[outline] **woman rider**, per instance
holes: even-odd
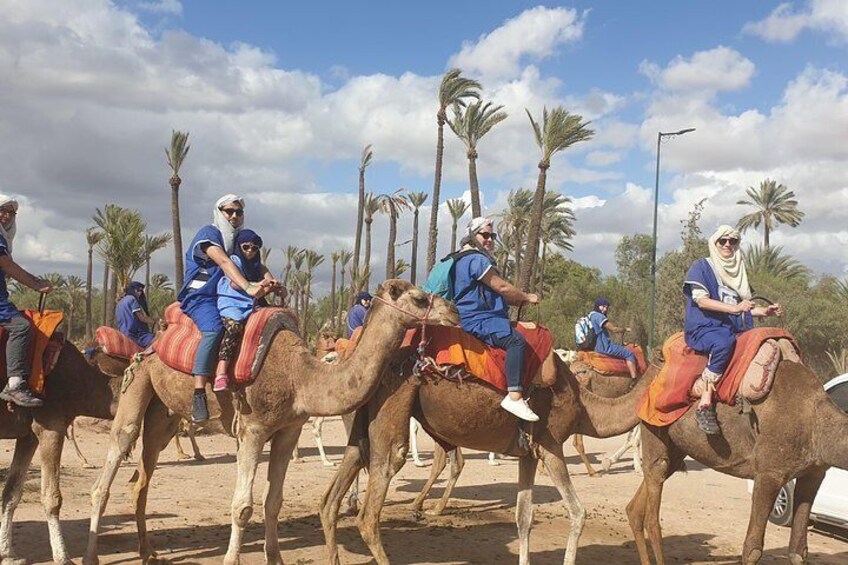
[[[740,248],[741,237],[739,231],[728,225],[721,225],[709,238],[709,257],[696,260],[686,275],[683,290],[686,300],[685,325],[685,342],[693,350],[710,355],[708,364],[701,377],[706,386],[697,406],[696,420],[700,428],[707,434],[713,435],[721,433],[717,420],[713,397],[715,385],[721,378],[732,357],[735,347],[737,335],[753,327],[752,317],[783,316],[783,310],[779,304],[759,308],[751,301],[752,293]]]
[[[635,380],[638,376],[635,354],[629,349],[621,345],[612,342],[609,333],[618,333],[622,334],[631,330],[628,328],[622,328],[614,326],[608,321],[607,315],[609,310],[610,304],[609,300],[605,298],[598,298],[595,302],[595,309],[589,314],[589,318],[596,336],[596,341],[594,351],[608,356],[622,359],[626,362],[631,378]]]
[[[181,309],[194,321],[202,336],[196,354],[192,372],[195,378],[195,388],[192,403],[192,421],[199,422],[207,420],[209,416],[205,388],[207,380],[213,373],[223,329],[221,318],[217,304],[217,289],[219,279],[225,274],[251,297],[260,299],[273,285],[267,282],[253,283],[246,279],[229,257],[233,252],[235,238],[244,221],[244,200],[237,195],[227,194],[217,201],[213,209],[212,224],[204,226],[198,231],[186,252],[185,282],[177,297],[181,304]]]

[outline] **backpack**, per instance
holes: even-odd
[[[431,270],[425,283],[422,288],[425,292],[437,295],[450,301],[454,301],[459,298],[455,293],[454,287],[455,283],[455,264],[461,258],[474,253],[479,253],[475,250],[465,250],[449,254],[444,258]]]
[[[586,315],[578,319],[577,323],[575,325],[575,340],[578,351],[590,351],[594,350],[596,344],[597,338],[593,325],[588,315]]]

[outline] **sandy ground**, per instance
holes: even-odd
[[[383,541],[393,564],[496,564],[517,562],[517,536],[513,520],[517,461],[503,459],[498,467],[488,466],[485,453],[467,453],[465,470],[445,516],[415,520],[407,507],[427,478],[430,469],[406,465],[392,483],[383,514]],[[226,550],[230,527],[229,508],[235,476],[234,439],[219,435],[197,437],[206,461],[179,462],[173,445],[165,450],[154,478],[149,505],[148,529],[160,554],[182,564],[219,564]],[[748,518],[749,498],[744,481],[728,477],[689,461],[689,474],[672,477],[664,491],[663,523],[668,563],[737,563]],[[590,479],[575,455],[568,459],[575,486],[589,513],[580,544],[578,563],[639,563],[623,510],[639,483],[629,458],[616,465],[609,474]],[[290,464],[279,531],[284,560],[290,564],[324,563],[326,559],[316,507],[335,470],[323,467],[306,427],[300,441],[302,462]],[[71,555],[78,558],[84,551],[90,512],[89,492],[99,470],[83,468],[70,445],[66,445],[62,474],[64,531]],[[531,542],[533,564],[562,564],[568,521],[566,511],[548,477],[539,475],[534,497],[537,504]],[[101,564],[137,563],[135,528],[127,484],[133,469],[127,465],[120,470],[107,509],[101,541]],[[37,455],[16,520],[14,531],[16,552],[35,563],[50,563],[51,556],[39,497],[39,476]],[[810,563],[832,565],[848,563],[848,541],[815,528],[809,535]],[[242,563],[262,564],[262,501],[267,463],[262,463],[257,477],[255,514],[245,534]],[[372,563],[351,516],[342,517],[338,534],[343,564]],[[93,463],[102,464],[108,437],[101,426],[82,423],[76,430],[81,449]],[[761,563],[784,563],[789,530],[770,525],[766,537],[766,554]],[[339,461],[342,454],[343,428],[338,417],[325,423],[325,438],[330,458]],[[595,462],[620,444],[622,437],[608,440],[586,440],[587,448]],[[2,443],[0,469],[7,469],[12,456],[13,441]],[[423,459],[431,459],[432,442],[419,431]],[[433,494],[440,496],[443,482],[438,484]]]

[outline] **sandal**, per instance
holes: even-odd
[[[718,424],[716,410],[714,405],[711,404],[703,407],[698,407],[695,414],[695,418],[698,425],[701,430],[708,435],[721,435],[721,430]]]

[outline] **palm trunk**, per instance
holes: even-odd
[[[437,147],[434,180],[434,184],[432,196],[430,221],[429,226],[429,235],[426,271],[429,273],[436,261],[436,256],[438,233],[438,217],[440,198],[440,188],[442,172],[442,166],[444,147],[444,126],[446,118],[443,109],[437,114],[438,130]]]
[[[306,332],[309,314],[309,302],[311,291],[311,271],[309,275],[304,293],[303,319],[303,323],[302,336],[305,341],[307,334]]]
[[[522,254],[521,251],[521,244],[522,244],[520,231],[516,230],[515,246],[514,253],[515,258],[514,263],[513,284],[518,285],[519,273],[520,275],[521,259]]]
[[[453,221],[451,228],[451,235],[450,252],[453,253],[456,251],[456,241],[457,227],[457,223]]]
[[[330,300],[330,310],[329,308],[331,326],[335,328],[336,297],[336,287],[337,271],[336,267],[337,263],[333,261],[332,266],[331,291]]]
[[[479,186],[476,167],[477,152],[473,149],[469,149],[468,154],[468,165],[469,177],[471,200],[472,218],[476,218],[481,216],[481,205],[479,193]]]
[[[286,296],[286,298],[284,302],[284,306],[288,306],[291,301],[292,286],[289,280],[291,266],[291,262],[287,262],[283,278],[283,283],[286,287],[289,292]]]
[[[74,314],[74,310],[73,297],[70,297],[69,311],[68,322],[67,327],[68,325],[67,337],[68,341],[73,341],[73,332]]]
[[[395,258],[395,246],[397,227],[397,220],[394,215],[390,214],[390,224],[388,238],[388,242],[386,264],[386,279],[391,279],[396,277],[395,269],[396,265]]]
[[[539,267],[539,275],[536,280],[536,291],[540,298],[541,299],[543,295],[543,284],[545,272],[547,249],[547,243],[542,242],[542,246],[541,261]]]
[[[365,170],[360,168],[359,179],[358,206],[357,209],[357,222],[353,261],[352,272],[352,279],[355,279],[359,271],[359,266],[364,215],[365,187]]]
[[[108,326],[108,307],[109,285],[109,279],[110,271],[108,263],[104,263],[103,293],[102,304],[103,304],[102,321],[102,325]]]
[[[118,288],[118,280],[117,275],[113,270],[110,274],[111,284],[109,291],[107,294],[106,311],[107,321],[106,325],[112,326],[114,322],[114,312]]]
[[[340,301],[339,299],[338,310],[336,314],[335,312],[336,318],[335,327],[339,328],[342,324],[342,314],[344,301],[341,299],[342,291],[345,287],[345,269],[343,264],[341,271],[341,281],[339,287]]]
[[[539,163],[539,173],[530,222],[526,247],[524,264],[521,265],[519,281],[519,286],[526,293],[529,289],[535,269],[538,252],[538,246],[540,237],[546,181],[546,172],[550,164],[544,161]]]
[[[149,292],[150,282],[150,258],[149,255],[145,262],[145,292]]]
[[[367,290],[370,286],[370,276],[371,274],[370,269],[371,247],[371,226],[374,220],[366,218],[365,223],[365,230],[366,234],[365,241],[365,254],[363,266],[363,269],[367,269],[368,276],[365,279],[365,283],[364,288]],[[351,297],[350,303],[353,298]]]
[[[410,280],[413,285],[416,285],[417,269],[418,241],[419,213],[419,209],[415,208],[414,212],[412,241],[411,262],[411,271]]]
[[[770,247],[770,231],[767,223],[765,222],[763,223],[764,233],[764,250],[766,250],[767,251]]]
[[[181,180],[179,176],[175,175],[170,179],[170,184],[172,189],[171,198],[173,239],[175,258],[175,281],[177,292],[182,288],[184,279],[183,248],[182,244],[179,202],[179,191]]]
[[[88,251],[87,276],[86,279],[86,298],[85,321],[85,335],[86,339],[91,339],[93,335],[92,304],[93,265],[93,248],[90,247]]]

